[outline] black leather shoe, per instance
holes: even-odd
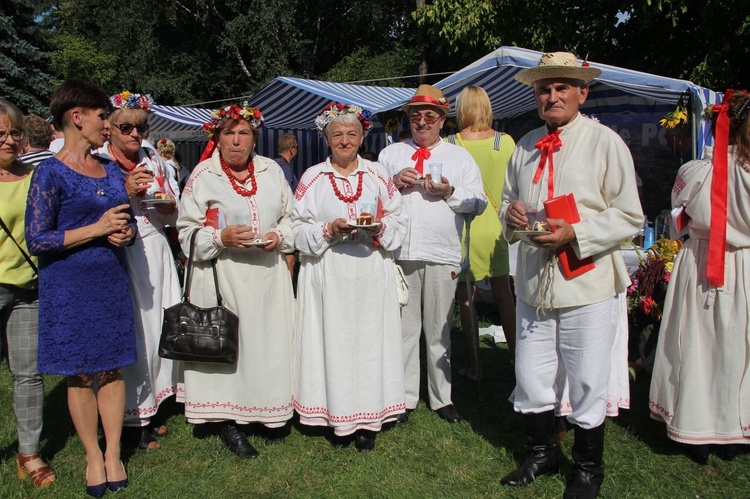
[[[355,448],[360,452],[368,452],[374,449],[375,433],[365,430],[358,430],[355,435]]]
[[[220,434],[222,442],[236,455],[242,458],[251,459],[256,459],[259,455],[258,451],[250,444],[244,434],[238,429],[234,423],[228,422],[222,425]]]
[[[437,415],[442,419],[450,423],[457,423],[462,421],[462,419],[452,404],[436,410]]]
[[[404,413],[400,414],[396,420],[395,420],[394,424],[399,425],[408,423],[409,418],[410,414],[415,410],[413,409],[406,409]]]

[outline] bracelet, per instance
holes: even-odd
[[[455,187],[453,186],[451,186],[451,192],[442,198],[447,201],[452,196],[455,191]]]

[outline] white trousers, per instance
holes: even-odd
[[[619,301],[614,297],[603,302],[577,307],[563,308],[546,312],[537,319],[536,308],[518,300],[517,307],[516,385],[513,408],[520,413],[537,413],[555,409],[559,403],[567,380],[572,413],[568,417],[569,421],[587,430],[601,425],[606,417],[608,383],[610,375],[610,356],[614,343],[617,323]]]
[[[423,329],[425,336],[429,402],[432,409],[436,410],[451,404],[451,366],[450,362],[451,348],[450,334],[454,307],[454,300],[457,283],[450,275],[456,266],[430,263],[421,261],[399,261],[409,287],[409,304],[402,308],[402,347],[405,381],[405,401],[407,409],[414,409],[418,404],[420,383],[419,340]]]

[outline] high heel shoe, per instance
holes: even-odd
[[[97,485],[88,485],[88,464],[86,467],[86,493],[90,496],[95,498],[99,498],[103,496],[107,489],[107,483],[106,481]]]
[[[107,480],[107,484],[106,485],[109,490],[113,492],[116,492],[127,487],[129,482],[127,475],[125,479],[117,481],[111,481]],[[120,464],[122,468],[123,473],[125,473],[124,465],[120,460]]]
[[[47,464],[42,461],[43,465],[32,471],[27,468],[28,463],[37,459],[41,459],[38,453],[27,455],[23,455],[19,453],[16,460],[17,470],[17,477],[21,480],[31,477],[33,484],[35,488],[43,488],[48,486],[55,482],[56,478],[55,472]]]

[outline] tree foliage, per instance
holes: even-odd
[[[21,108],[24,112],[45,114],[47,98],[52,88],[52,79],[48,71],[48,54],[43,32],[35,23],[33,6],[26,0],[0,0],[0,69],[0,97],[8,99]]]
[[[415,19],[428,30],[430,42],[457,56],[464,65],[501,45],[512,45],[544,51],[569,50],[582,57],[589,55],[592,60],[667,76],[688,79],[702,85],[715,88],[748,85],[750,81],[750,66],[746,62],[750,53],[750,3],[745,0],[633,0],[629,1],[595,0],[576,2],[569,0],[547,0],[543,5],[517,0],[437,0],[415,13]]]
[[[713,88],[750,85],[750,3],[745,0],[547,0],[543,6],[522,0],[347,0],[165,0],[161,2],[100,0],[0,0],[0,64],[0,93],[12,97],[28,109],[41,109],[51,93],[50,74],[59,81],[71,76],[86,76],[112,94],[123,89],[152,93],[161,104],[187,104],[246,96],[280,75],[343,81],[371,80],[418,73],[428,66],[431,72],[457,70],[501,45],[515,45],[544,51],[569,50],[595,61],[694,81]],[[375,84],[414,86],[417,81],[392,79]],[[47,54],[46,41],[56,48],[51,57]]]
[[[370,49],[362,47],[344,58],[323,75],[324,80],[336,82],[353,82],[364,81],[371,85],[401,87],[415,84],[413,80],[405,79],[385,79],[388,77],[412,75],[419,59],[419,52],[413,48],[404,47],[397,45],[390,51],[379,54],[372,54]]]
[[[55,41],[57,49],[51,56],[51,64],[54,71],[58,74],[70,76],[77,75],[85,75],[88,80],[104,88],[114,87],[117,83],[116,57],[101,51],[94,43],[79,35],[64,33],[56,37]]]

